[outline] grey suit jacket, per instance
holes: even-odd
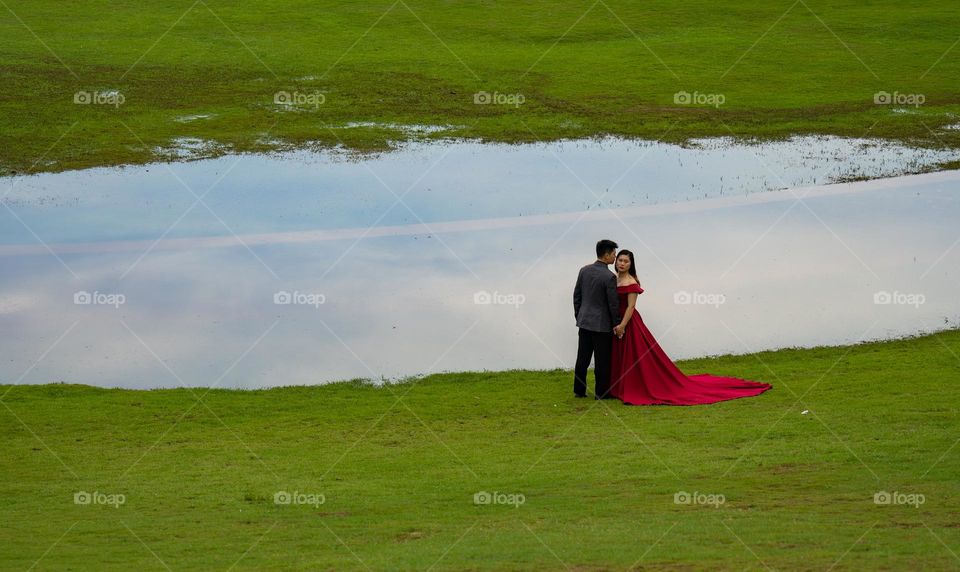
[[[598,261],[590,265],[584,266],[579,273],[573,295],[574,309],[577,327],[591,331],[611,333],[615,324],[619,323],[619,304],[616,289],[616,277],[603,262]]]

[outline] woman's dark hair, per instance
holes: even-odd
[[[616,258],[626,255],[629,259],[630,263],[630,267],[627,272],[635,279],[638,285],[640,282],[637,275],[636,270],[635,262],[633,253],[629,250],[623,249],[618,252]]]
[[[605,255],[612,251],[615,251],[618,247],[617,243],[607,239],[603,239],[598,241],[596,245],[596,253],[598,258],[601,258]]]

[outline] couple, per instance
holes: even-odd
[[[617,251],[618,245],[610,240],[600,240],[596,246],[597,261],[580,269],[573,296],[576,323],[579,329],[579,342],[574,381],[575,397],[587,397],[586,375],[592,356],[595,363],[595,399],[619,399],[629,405],[685,405],[704,404],[757,395],[771,388],[769,384],[704,374],[687,377],[679,370],[661,348],[643,322],[635,307],[639,294],[643,293],[636,273],[633,253],[627,250]],[[616,274],[610,273],[609,264],[615,264]]]

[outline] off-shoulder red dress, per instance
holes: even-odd
[[[643,322],[639,313],[634,308],[634,314],[627,325],[622,339],[613,336],[613,350],[610,381],[610,394],[627,404],[638,405],[685,405],[706,404],[727,400],[758,395],[770,389],[770,384],[729,377],[722,377],[706,374],[687,376],[680,371],[665,353]],[[643,290],[638,284],[617,287],[621,317],[626,308],[629,293],[642,294]]]

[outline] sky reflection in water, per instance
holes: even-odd
[[[793,191],[760,191],[818,184],[864,172],[883,174],[939,158],[880,146],[855,157],[856,142],[823,139],[817,149],[795,142],[769,146],[690,151],[660,144],[608,141],[527,146],[421,145],[365,162],[341,161],[324,155],[248,156],[163,166],[85,171],[3,181],[8,209],[0,209],[0,364],[2,383],[66,382],[135,388],[190,386],[255,387],[315,383],[357,377],[386,378],[448,370],[572,367],[576,344],[570,295],[578,267],[592,261],[593,242],[606,236],[635,251],[644,293],[637,304],[644,320],[672,358],[785,347],[843,343],[957,326],[959,176],[945,173]],[[178,179],[205,198],[180,218],[196,199]]]

